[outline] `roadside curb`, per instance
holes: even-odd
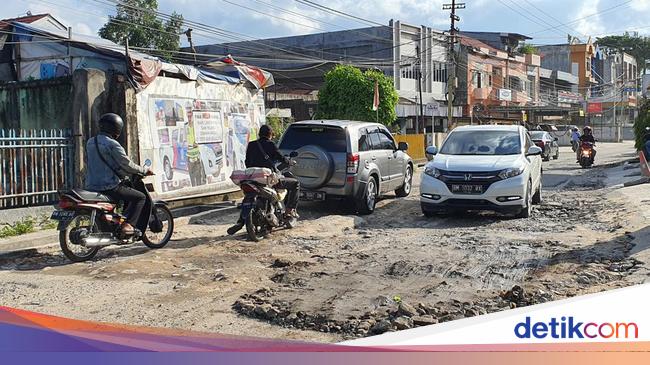
[[[24,251],[53,247],[59,245],[59,231],[50,229],[8,238],[4,239],[0,239],[0,255]],[[195,223],[205,219],[212,219],[221,214],[228,214],[238,209],[236,202],[229,202],[226,204],[217,204],[213,206],[197,206],[175,209],[172,211],[175,226],[181,226]]]

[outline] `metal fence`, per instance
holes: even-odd
[[[53,130],[0,130],[0,209],[48,204],[57,201],[57,191],[72,187],[74,179],[73,161],[74,145],[71,129]]]

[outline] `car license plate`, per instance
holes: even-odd
[[[75,211],[57,210],[52,213],[51,218],[52,220],[65,221],[71,220],[74,216],[75,215]]]
[[[321,201],[325,200],[325,194],[326,193],[322,192],[301,191],[300,195],[300,199],[302,200]]]
[[[452,187],[452,193],[465,194],[482,194],[483,192],[483,186],[481,185],[454,184],[450,187]]]

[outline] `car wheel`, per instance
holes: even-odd
[[[173,169],[171,164],[168,158],[166,156],[163,163],[163,167],[166,179],[168,180],[172,180],[173,176]]]
[[[399,189],[395,190],[395,193],[397,197],[405,197],[409,195],[411,191],[412,185],[412,179],[413,175],[412,171],[412,167],[409,165],[406,170],[403,185]]]
[[[359,199],[356,203],[357,210],[360,214],[365,215],[370,214],[374,212],[377,198],[378,190],[377,181],[374,177],[370,177],[366,186],[365,191],[361,199]]]
[[[523,207],[517,216],[517,218],[528,218],[531,216],[532,212],[532,196],[531,192],[532,188],[532,183],[533,182],[529,181],[525,199],[526,206]]]

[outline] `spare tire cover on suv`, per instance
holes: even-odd
[[[296,157],[297,165],[293,166],[291,170],[299,180],[302,187],[309,189],[316,189],[321,187],[327,183],[332,177],[334,170],[334,164],[331,155],[321,147],[314,145],[308,145],[302,147],[297,150],[298,156]]]

